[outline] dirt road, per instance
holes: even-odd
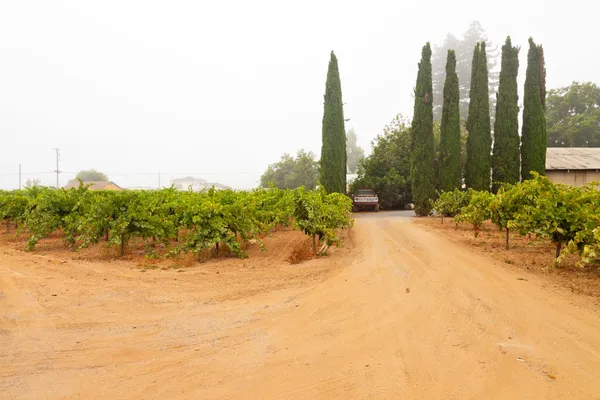
[[[200,285],[200,274],[215,272],[199,266],[179,274],[173,271],[149,271],[144,274],[119,266],[109,268],[91,263],[47,263],[43,258],[10,251],[0,257],[0,397],[10,399],[128,398],[239,399],[600,399],[600,314],[591,300],[551,286],[541,277],[519,271],[453,243],[417,225],[398,213],[363,214],[356,220],[351,247],[328,258],[280,268],[307,272],[309,278],[332,262],[336,268],[302,284],[275,285],[276,289],[219,299],[220,286]],[[240,284],[232,275],[224,288],[258,285],[263,281],[248,279]]]

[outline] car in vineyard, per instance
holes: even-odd
[[[378,212],[379,210],[379,200],[377,195],[372,189],[368,189],[357,189],[355,194],[351,195],[353,202],[353,212],[356,212],[362,209],[369,209]]]

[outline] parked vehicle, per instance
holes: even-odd
[[[376,212],[379,211],[379,200],[377,194],[376,195],[372,189],[358,189],[355,194],[351,195],[353,202],[353,210],[354,212],[358,211],[362,209],[370,209]]]

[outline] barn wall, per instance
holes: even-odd
[[[575,186],[582,186],[586,184],[591,182],[600,181],[600,171],[588,170],[553,170],[551,171],[546,171],[546,174],[552,182],[557,183],[567,184]]]

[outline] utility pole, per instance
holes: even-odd
[[[60,151],[58,148],[54,148],[52,149],[56,151],[56,170],[53,172],[56,172],[56,187],[58,190],[59,186],[59,174],[60,172],[59,167]]]
[[[21,164],[19,164],[18,173],[18,177],[19,175],[18,181],[19,185],[18,186],[20,191],[22,186],[21,187],[22,169]]]
[[[160,171],[158,174],[158,188],[160,191],[161,187],[161,180]]]

